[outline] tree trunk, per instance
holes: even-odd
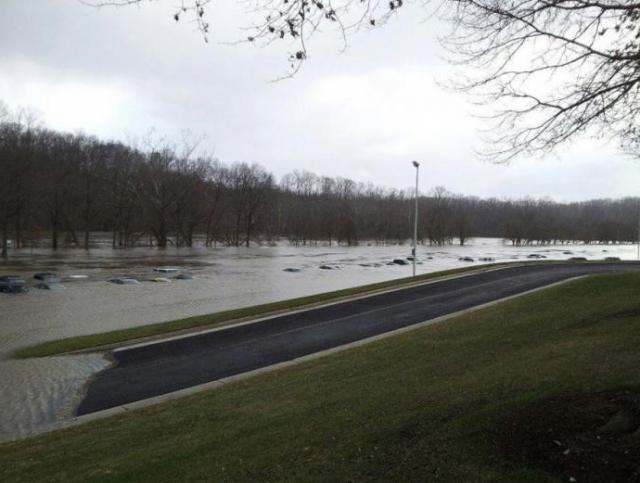
[[[58,247],[58,225],[56,220],[52,225],[52,247],[55,251]]]
[[[246,229],[246,233],[245,242],[246,247],[250,247],[250,242],[252,226],[252,215],[250,214],[249,213],[248,217]]]
[[[16,216],[15,229],[15,248],[21,248],[23,244],[22,241],[22,219],[21,214],[19,211]]]
[[[1,257],[3,258],[7,258],[8,256],[8,225],[6,222],[3,227],[2,238],[2,244]]]

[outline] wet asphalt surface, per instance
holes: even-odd
[[[90,384],[77,410],[78,416],[156,396],[253,370],[391,331],[573,277],[587,274],[628,271],[640,271],[640,264],[631,262],[603,263],[566,263],[513,267],[436,282],[268,319],[264,321],[113,352],[114,366],[98,374]]]

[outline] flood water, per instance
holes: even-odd
[[[28,293],[14,295],[0,294],[0,440],[28,434],[56,421],[70,417],[81,396],[83,386],[90,376],[109,364],[101,355],[65,356],[26,360],[11,360],[11,353],[17,349],[47,340],[125,328],[329,291],[411,275],[411,266],[386,265],[395,258],[407,258],[410,246],[385,246],[363,245],[356,247],[317,246],[297,247],[281,244],[273,247],[168,249],[164,250],[144,248],[118,250],[99,248],[88,250],[68,250],[28,249],[12,251],[9,259],[0,263],[0,274],[22,275],[32,287]],[[570,245],[535,247],[515,247],[503,244],[502,240],[477,238],[465,246],[419,247],[417,274],[483,263],[477,258],[490,256],[497,262],[526,260],[529,254],[538,254],[550,259],[566,259],[575,255],[597,260],[612,255],[624,259],[636,259],[637,246]],[[34,289],[33,273],[41,271],[55,271],[63,280],[56,290]],[[115,285],[107,281],[114,276],[134,276],[143,283],[137,285]],[[179,272],[155,273],[153,267],[176,267]],[[177,280],[173,278],[178,273],[193,274],[194,280]],[[148,280],[158,276],[170,278],[170,282],[153,282]],[[459,257],[471,257],[475,262],[459,261]],[[320,265],[331,265],[333,270],[320,269]],[[284,269],[299,269],[295,273]]]

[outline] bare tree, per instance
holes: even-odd
[[[544,154],[582,134],[618,138],[624,150],[640,154],[640,133],[635,121],[640,107],[639,89],[640,73],[640,3],[628,0],[429,0],[417,3],[449,22],[452,31],[440,39],[451,55],[451,62],[466,66],[457,72],[458,88],[475,96],[478,101],[491,106],[485,138],[489,143],[482,154],[493,161],[506,162],[521,154],[534,155]],[[290,73],[295,73],[308,56],[308,39],[329,24],[344,38],[352,31],[384,25],[385,21],[406,6],[404,0],[382,2],[346,0],[253,0],[257,20],[247,41],[268,43],[281,39],[292,39],[295,46],[290,56]],[[204,20],[209,0],[184,0],[174,13],[176,21],[187,15],[195,22],[206,37],[209,33],[209,23]],[[141,0],[95,0],[94,5],[137,5]]]
[[[403,5],[404,0],[391,0],[384,2],[349,0],[254,0],[246,2],[256,19],[249,28],[250,34],[240,41],[252,43],[261,41],[265,44],[280,40],[291,40],[293,47],[289,55],[289,75],[295,74],[308,57],[307,40],[323,26],[328,24],[342,36],[346,47],[346,38],[349,33],[365,26],[372,27],[383,24],[399,8]],[[212,25],[207,18],[207,11],[211,6],[211,0],[183,0],[174,10],[172,14],[175,22],[186,21],[194,23],[203,36],[204,41],[208,43]],[[127,6],[142,3],[142,0],[84,0],[86,4],[99,7],[108,6]]]
[[[345,178],[337,178],[335,184],[335,191],[338,201],[337,205],[338,211],[336,215],[336,237],[338,242],[346,243],[348,246],[357,245],[359,240],[358,225],[358,219],[355,200],[357,199],[356,184],[353,180]]]
[[[0,180],[0,225],[2,241],[2,247],[1,256],[5,259],[8,255],[10,225],[17,215],[19,211],[20,200],[19,200],[21,191],[18,186],[22,177],[22,172],[20,160],[21,154],[21,143],[24,126],[19,122],[3,123],[0,132],[0,158],[2,165]]]
[[[225,182],[227,175],[227,170],[217,158],[209,161],[205,176],[206,187],[205,188],[205,226],[204,230],[205,236],[205,246],[209,247],[217,242],[220,235],[219,231],[223,217],[227,208],[227,201]]]
[[[426,227],[426,234],[431,245],[445,245],[451,243],[453,237],[452,214],[450,204],[452,194],[441,186],[437,186],[430,192],[425,204],[425,208],[421,210],[423,219],[422,225]]]
[[[140,213],[140,197],[138,193],[138,183],[134,175],[138,171],[136,167],[142,160],[142,155],[131,148],[118,143],[107,143],[104,147],[103,153],[105,157],[105,191],[103,208],[106,208],[103,221],[112,231],[112,248],[122,248],[133,245],[134,241],[138,236],[135,232],[135,223],[136,213]]]
[[[156,241],[158,247],[163,248],[168,247],[171,220],[178,200],[178,188],[176,184],[177,176],[175,170],[176,159],[175,154],[170,148],[166,147],[150,152],[147,162],[140,165],[138,175],[140,196],[142,197],[149,229]]]
[[[272,175],[259,165],[238,164],[228,167],[217,160],[201,155],[192,160],[165,143],[151,145],[147,151],[117,142],[106,142],[83,135],[58,133],[30,123],[28,117],[8,117],[0,126],[0,239],[3,257],[9,256],[10,249],[37,245],[42,238],[49,239],[53,248],[89,246],[91,232],[96,230],[113,232],[112,247],[130,247],[140,244],[190,246],[202,235],[205,247],[221,241],[238,246],[285,237],[293,243],[316,243],[320,241],[350,245],[363,241],[377,243],[405,243],[411,231],[411,194],[341,178],[320,177],[308,172],[296,172],[284,176],[279,186],[274,184]],[[456,237],[463,244],[468,237],[502,236],[515,244],[542,245],[580,241],[584,243],[628,243],[637,241],[638,199],[604,200],[563,204],[544,199],[499,200],[457,196],[438,186],[421,199],[423,222],[419,236],[439,245],[451,244]]]
[[[236,246],[243,244],[248,247],[254,234],[261,220],[262,210],[267,200],[267,196],[273,187],[273,176],[265,171],[262,167],[256,164],[250,165],[243,163],[239,163],[232,166],[228,172],[228,185],[231,190],[231,209],[232,213],[230,229],[228,235],[229,243]]]
[[[640,79],[640,44],[637,37],[640,32],[640,3],[627,1],[555,0],[468,0],[451,3],[444,13],[455,28],[452,34],[443,38],[443,43],[453,55],[453,60],[475,69],[458,87],[481,97],[481,101],[494,106],[493,121],[486,132],[492,148],[484,153],[494,160],[507,161],[520,154],[543,154],[584,133],[600,136],[617,137],[627,149],[636,149],[638,141],[636,119],[640,105],[638,86]]]
[[[82,137],[79,149],[79,171],[77,174],[80,178],[79,182],[81,199],[80,201],[83,232],[84,233],[82,246],[86,249],[89,249],[91,229],[95,229],[94,219],[97,213],[98,205],[101,204],[101,197],[103,193],[103,183],[104,161],[106,158],[105,150],[108,149],[108,145],[99,142],[96,138]]]
[[[78,137],[68,134],[62,134],[51,131],[42,130],[38,134],[39,146],[39,168],[37,174],[37,184],[40,188],[39,196],[41,200],[43,213],[46,213],[51,236],[52,248],[57,249],[61,243],[61,236],[66,236],[75,247],[79,245],[75,232],[75,212],[78,207],[77,191],[76,187],[79,159],[80,141]]]
[[[7,258],[8,254],[8,226],[9,222],[8,197],[8,176],[2,176],[0,179],[0,228],[2,229],[1,238],[2,244],[0,254],[1,258]],[[8,116],[8,107],[0,100],[0,122],[2,122],[2,128],[0,131],[0,159],[8,156],[7,150],[6,127],[4,123],[5,120]]]

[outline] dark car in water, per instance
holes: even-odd
[[[109,282],[120,285],[136,285],[141,283],[136,279],[132,277],[122,276],[118,277],[115,277],[109,280]]]
[[[0,276],[0,292],[7,293],[21,293],[27,291],[26,283],[25,280],[18,276],[8,275],[6,276]]]
[[[50,272],[41,272],[34,274],[33,278],[44,282],[52,283],[56,283],[60,281],[60,279],[57,274]]]
[[[178,280],[193,280],[194,277],[192,275],[188,274],[180,274],[174,277],[174,278]],[[285,271],[289,271],[291,269],[285,269]],[[298,271],[301,271],[297,269],[295,269]]]

